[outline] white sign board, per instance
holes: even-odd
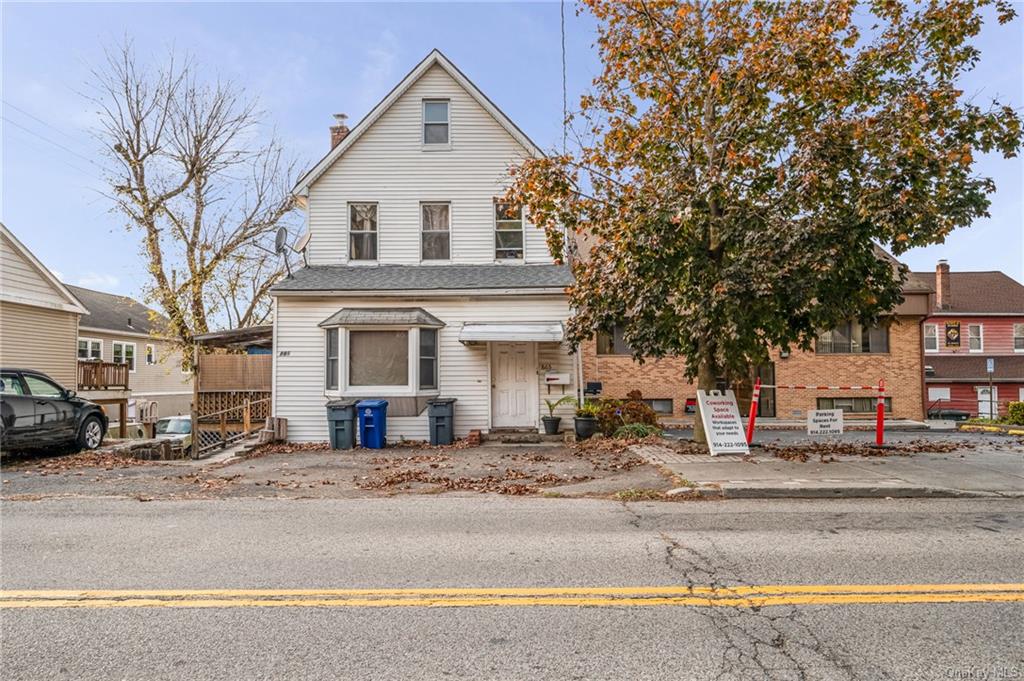
[[[711,456],[727,453],[749,454],[749,447],[746,441],[745,433],[733,391],[729,390],[723,392],[697,390],[697,396],[700,414],[706,435]]]
[[[808,411],[807,422],[807,431],[809,435],[839,435],[843,433],[843,411],[840,409],[833,409],[829,410],[812,410]]]
[[[986,372],[989,374],[993,374],[995,369],[995,358],[986,358]]]

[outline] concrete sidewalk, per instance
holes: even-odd
[[[834,456],[829,463],[821,463],[816,456],[806,462],[792,461],[759,454],[755,447],[751,456],[724,455],[716,457],[680,453],[670,447],[644,445],[633,448],[639,455],[693,484],[692,488],[681,491],[726,498],[875,498],[898,497],[1024,497],[1024,449],[1011,442],[1004,446],[990,446],[959,450],[948,453],[925,453],[882,457]]]

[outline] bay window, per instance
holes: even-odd
[[[338,388],[339,382],[339,328],[329,328],[326,332],[326,378],[325,385],[328,390],[333,390]]]
[[[437,341],[437,329],[421,328],[419,332],[419,388],[436,390],[438,386],[437,363],[438,352]]]
[[[348,384],[353,387],[368,386],[404,387],[408,385],[409,353],[409,332],[405,330],[349,330],[349,377]]]

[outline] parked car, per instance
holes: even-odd
[[[190,415],[179,415],[177,416],[165,417],[158,420],[155,425],[155,437],[158,439],[170,440],[173,447],[179,447],[187,449],[191,445],[192,437],[192,421]]]
[[[44,373],[34,370],[1,368],[0,373],[0,448],[7,450],[29,450],[72,446],[75,450],[94,449],[101,445],[108,428],[108,419],[99,405],[76,396],[75,391],[66,389]]]

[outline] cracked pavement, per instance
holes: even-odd
[[[3,589],[102,589],[710,586],[983,583],[1021,582],[1024,500],[707,501],[677,504],[528,498],[411,496],[386,499],[253,499],[154,501],[147,503],[113,499],[62,499],[3,504]],[[1024,603],[784,605],[763,607],[606,606],[334,608],[326,607],[175,609],[165,608],[4,610],[2,651],[5,679],[491,678],[496,679],[945,679],[972,669],[1024,670],[1019,634]]]

